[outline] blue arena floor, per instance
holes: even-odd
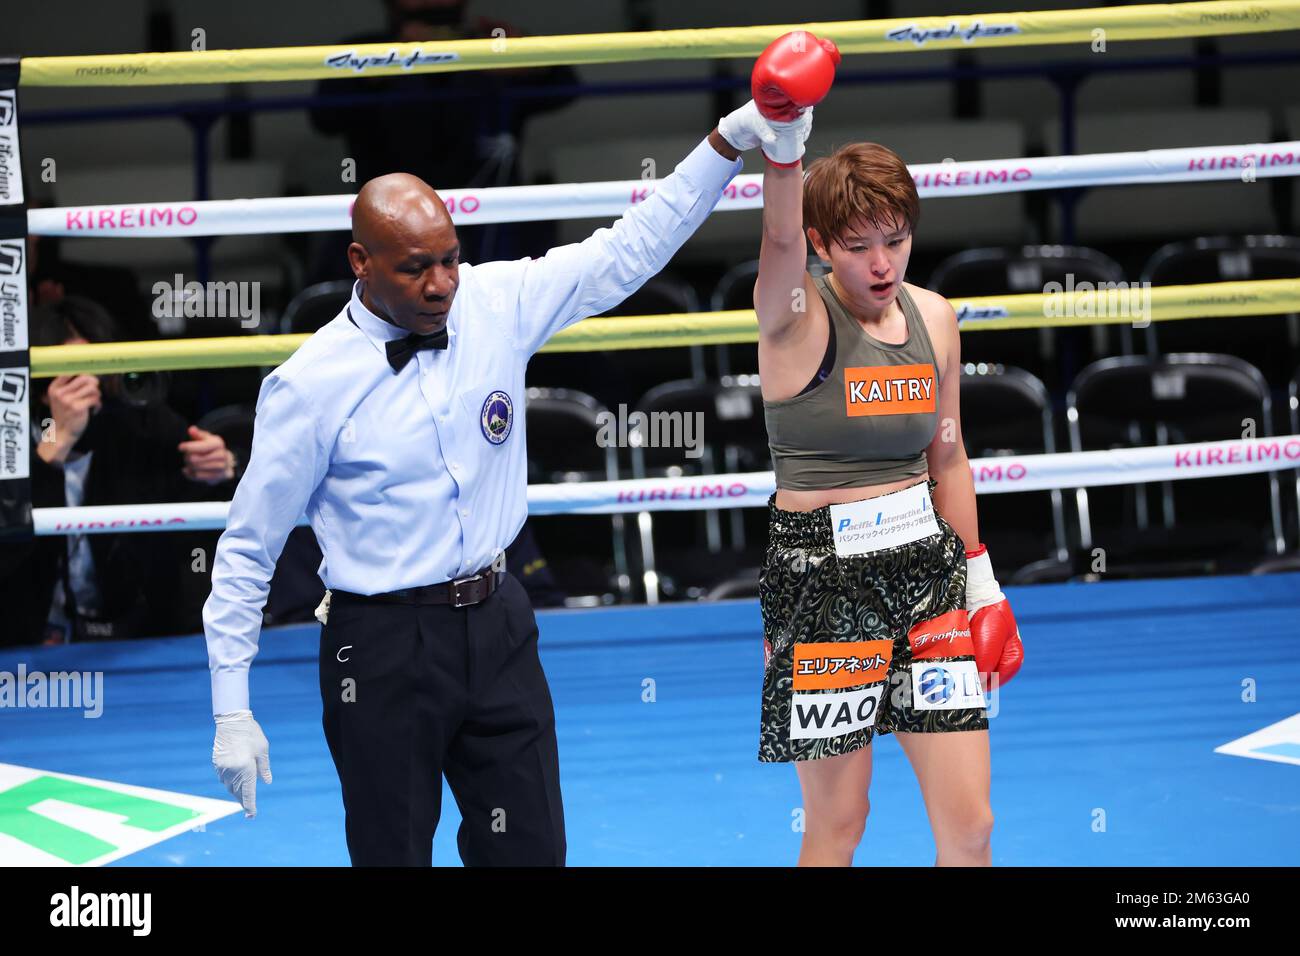
[[[1024,638],[1027,664],[1001,695],[991,726],[995,865],[1295,865],[1300,862],[1300,764],[1215,753],[1215,748],[1300,713],[1300,574],[1041,586],[1008,590]],[[540,613],[542,655],[556,703],[570,865],[785,865],[796,860],[799,838],[792,825],[801,797],[792,766],[760,765],[756,760],[761,643],[756,601]],[[0,671],[103,670],[103,716],[88,720],[77,710],[0,708],[0,764],[227,800],[209,764],[212,734],[205,644],[199,635],[154,641],[1,651]],[[267,630],[252,678],[254,711],[271,741],[272,785],[259,784],[256,820],[235,813],[120,858],[112,865],[347,865],[339,787],[321,731],[315,625]],[[895,739],[875,742],[872,811],[856,863],[929,866],[935,853],[918,786]],[[448,793],[433,855],[438,864],[456,865],[456,806]],[[1272,752],[1300,757],[1300,729]],[[654,680],[655,702],[642,700],[645,679]]]

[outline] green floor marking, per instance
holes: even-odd
[[[42,776],[0,793],[0,832],[73,864],[84,863],[117,849],[117,847],[82,831],[34,812],[30,808],[43,800],[50,799],[123,816],[127,825],[157,833],[200,816],[199,812],[187,808],[52,776]]]

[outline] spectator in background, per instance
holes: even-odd
[[[164,402],[161,377],[148,374],[133,377],[80,374],[32,382],[31,482],[33,508],[153,503],[211,498],[230,499],[246,456],[227,448],[222,438],[188,424]],[[201,631],[201,605],[208,584],[187,587],[184,575],[195,574],[194,534],[138,533],[47,536],[8,544],[0,555],[0,605],[5,608],[4,642],[16,644],[54,643]],[[56,303],[32,310],[29,338],[33,346],[115,341],[118,324],[102,306],[79,296],[61,295]]]
[[[500,94],[504,86],[548,87],[577,84],[577,74],[569,65],[541,68],[461,71],[390,77],[353,77],[321,81],[316,92],[323,96],[386,92],[398,94],[434,90],[449,94],[448,98],[417,101],[396,99],[390,103],[319,107],[310,112],[312,124],[321,134],[344,136],[349,157],[355,160],[358,184],[394,171],[416,175],[438,190],[516,185],[520,183],[519,158],[525,122],[530,116],[560,108],[576,99],[570,94],[508,100]],[[383,0],[389,23],[384,31],[343,39],[342,44],[427,42],[520,35],[511,25],[483,17],[467,18],[467,0]],[[526,223],[506,227],[457,227],[462,261],[475,262],[543,254],[554,242],[554,223]],[[338,253],[349,241],[330,234],[319,237],[310,281],[353,277],[345,257]]]

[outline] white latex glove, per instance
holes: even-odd
[[[256,780],[259,775],[267,785],[272,782],[269,760],[269,744],[262,730],[248,709],[215,716],[216,731],[212,755],[213,765],[221,782],[234,797],[240,801],[248,819],[256,816]]]
[[[795,120],[786,122],[768,121],[758,110],[756,103],[752,99],[743,106],[719,120],[718,131],[729,144],[741,152],[761,146],[765,155],[775,163],[790,165],[802,158],[804,152],[804,144],[811,132],[813,108],[808,106]]]

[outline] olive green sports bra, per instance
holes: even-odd
[[[813,277],[831,322],[828,352],[833,349],[834,359],[823,379],[793,398],[763,403],[777,487],[795,490],[820,490],[882,484],[924,474],[928,468],[925,452],[937,429],[939,376],[934,351],[922,317],[906,287],[899,286],[898,299],[908,330],[907,340],[900,344],[883,343],[870,336],[846,310],[825,277]]]

